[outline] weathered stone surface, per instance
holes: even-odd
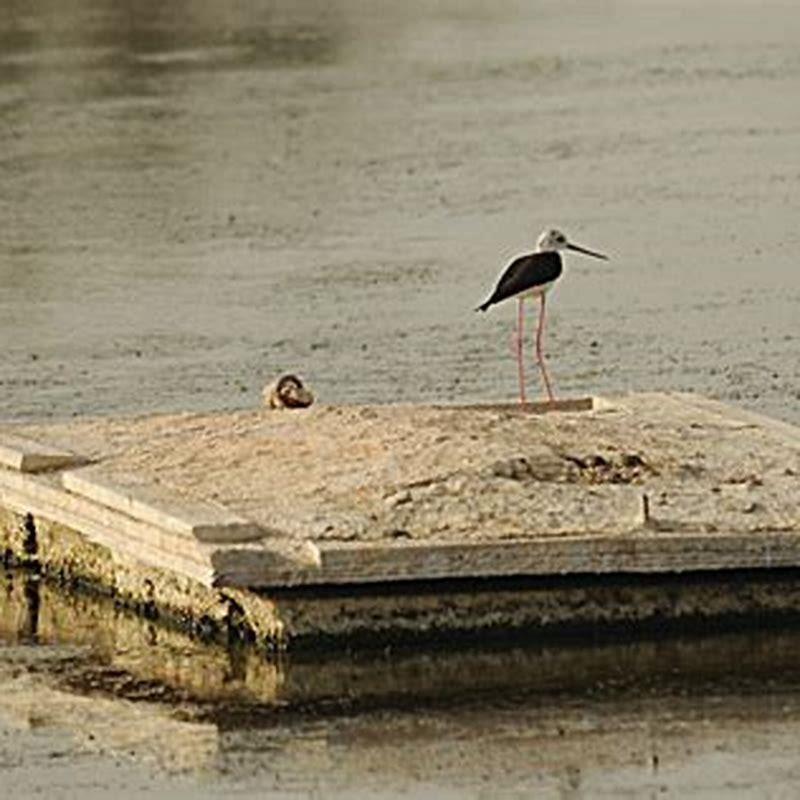
[[[0,466],[21,472],[34,473],[63,468],[69,466],[75,466],[85,463],[85,459],[74,453],[58,449],[17,435],[7,428],[0,436]]]
[[[83,453],[111,486],[131,475],[145,490],[120,504],[113,498],[64,490],[60,476],[29,476],[0,471],[0,504],[17,512],[3,523],[3,546],[17,558],[39,561],[55,574],[107,587],[132,605],[163,609],[169,617],[205,620],[211,627],[240,626],[247,637],[276,644],[381,631],[473,630],[603,621],[703,614],[703,602],[725,614],[739,607],[723,591],[715,601],[680,595],[687,608],[665,608],[662,595],[649,612],[646,592],[614,596],[619,608],[591,610],[573,595],[556,600],[551,587],[534,602],[529,589],[511,591],[506,609],[504,588],[478,592],[468,578],[575,576],[576,582],[629,573],[667,574],[800,567],[800,435],[794,427],[685,395],[638,395],[595,403],[590,411],[535,415],[514,407],[324,407],[287,414],[253,411],[25,426],[25,437]],[[188,511],[208,503],[269,533],[256,541],[204,543],[157,516],[165,510],[148,493],[154,487]],[[384,591],[389,581],[415,581],[423,590],[417,594]],[[441,577],[464,579],[464,593],[439,592]],[[26,513],[32,514],[38,531],[35,553],[31,552]],[[348,591],[351,584],[380,583],[374,592]],[[301,594],[283,593],[281,586],[307,585]],[[316,585],[341,587],[332,596],[312,589]]]
[[[322,542],[388,542],[404,539],[429,543],[459,543],[574,535],[627,535],[639,525],[636,496],[647,494],[661,530],[763,531],[800,529],[798,503],[793,501],[800,478],[800,434],[792,427],[685,395],[652,394],[614,399],[586,412],[532,415],[511,407],[466,408],[419,406],[319,407],[290,414],[250,411],[72,422],[59,425],[25,426],[25,435],[77,450],[101,463],[104,477],[124,483],[126,474],[152,486],[162,484],[186,503],[214,502],[230,512],[285,537]]]
[[[231,512],[219,504],[193,498],[189,500],[176,497],[175,493],[161,483],[151,482],[148,477],[140,474],[122,474],[116,471],[111,479],[102,466],[67,471],[62,474],[61,481],[65,489],[133,517],[199,541],[215,543],[234,543],[257,540],[268,534],[263,528]]]

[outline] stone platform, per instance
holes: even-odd
[[[748,603],[733,577],[754,569],[762,577],[800,567],[800,429],[690,394],[641,394],[569,401],[555,408],[534,405],[318,407],[302,411],[262,410],[0,426],[0,543],[9,561],[34,564],[48,573],[97,586],[153,613],[221,628],[238,626],[257,639],[278,644],[377,635],[384,637],[536,628],[542,625],[636,622],[649,618],[797,610],[793,591],[769,592]]]

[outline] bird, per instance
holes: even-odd
[[[559,251],[570,250],[602,260],[609,260],[605,255],[570,242],[560,230],[548,227],[538,236],[535,252],[516,257],[502,273],[491,295],[474,310],[485,312],[492,306],[510,298],[518,297],[518,318],[516,332],[516,349],[518,365],[520,404],[526,403],[523,355],[523,332],[524,310],[523,304],[525,297],[540,298],[540,309],[535,341],[536,360],[540,369],[548,400],[551,404],[556,402],[542,352],[542,340],[545,323],[545,296],[563,273],[562,259]]]
[[[306,387],[298,376],[293,374],[284,374],[272,384],[265,387],[263,391],[264,404],[272,409],[283,408],[307,408],[315,401],[312,392]]]

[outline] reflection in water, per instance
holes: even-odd
[[[355,786],[396,790],[418,784],[480,785],[488,772],[496,782],[563,791],[622,778],[633,768],[645,783],[659,769],[706,757],[722,742],[754,743],[764,727],[795,736],[800,726],[800,696],[796,665],[800,652],[800,632],[749,634],[604,645],[435,652],[272,660],[245,648],[228,650],[196,641],[123,612],[107,600],[64,592],[13,572],[4,576],[0,619],[0,709],[12,715],[29,714],[34,702],[50,723],[72,728],[82,737],[102,731],[104,746],[159,760],[165,768],[261,781],[273,789],[323,787],[335,791]],[[38,647],[24,649],[35,625]]]
[[[480,648],[369,653],[269,656],[246,646],[226,647],[201,641],[121,609],[105,598],[67,592],[26,574],[7,573],[0,609],[0,637],[6,641],[78,645],[92,655],[69,680],[77,692],[87,683],[116,696],[126,696],[130,686],[137,697],[146,698],[146,685],[154,686],[156,700],[168,694],[177,702],[198,703],[203,715],[223,725],[238,724],[254,714],[270,721],[293,709],[313,714],[385,708],[415,709],[422,703],[446,706],[487,702],[503,704],[513,698],[579,697],[598,690],[609,697],[645,691],[695,691],[713,685],[721,691],[734,691],[768,681],[794,680],[794,664],[800,652],[800,635],[789,632],[727,634],[708,637],[675,637],[626,643]]]

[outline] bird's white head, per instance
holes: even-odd
[[[557,229],[553,228],[548,228],[541,233],[537,240],[536,248],[538,252],[554,251],[566,248],[568,241],[565,235]]]
[[[607,261],[608,257],[600,253],[585,248],[568,241],[567,237],[560,231],[554,228],[548,228],[542,232],[537,241],[536,248],[536,252],[549,252],[567,249]]]

